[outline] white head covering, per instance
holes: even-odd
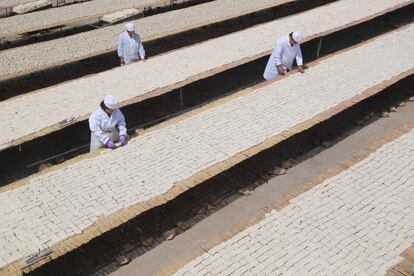
[[[113,96],[111,95],[107,95],[106,97],[105,95],[104,102],[105,106],[111,109],[117,109],[118,107],[118,103],[117,99]]]
[[[295,41],[296,43],[300,43],[301,42],[303,38],[303,34],[302,33],[297,31],[298,32],[293,32],[292,37]]]
[[[131,22],[130,22],[126,24],[126,30],[132,32],[136,31],[135,30],[135,24]]]

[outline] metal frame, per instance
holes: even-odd
[[[319,58],[321,49],[322,47],[323,37],[321,38],[320,39],[317,46],[316,57]]]

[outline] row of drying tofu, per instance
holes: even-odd
[[[205,77],[208,72],[214,73],[268,54],[274,46],[276,37],[290,32],[294,30],[301,30],[306,36],[306,40],[342,29],[411,3],[414,0],[342,0],[302,13],[277,20],[218,38],[151,58],[145,63],[135,64],[127,67],[115,68],[105,72],[64,83],[0,102],[0,126],[3,130],[0,134],[0,150],[46,134],[56,130],[60,121],[74,117],[78,121],[86,119],[110,87],[111,93],[116,94],[122,105],[126,103],[137,102],[149,97],[168,91],[171,87]],[[135,76],[135,82],[128,81],[131,74]],[[37,114],[36,118],[31,114]]]
[[[70,5],[65,5],[51,9],[47,9],[20,15],[12,16],[0,19],[0,37],[7,37],[40,30],[53,27],[83,22],[87,20],[94,19],[120,11],[134,9],[141,11],[147,7],[156,8],[171,4],[171,0],[124,0],[120,1],[106,0],[91,0],[77,3]],[[21,11],[29,9],[32,7],[38,7],[50,5],[51,0],[38,0],[38,2],[33,2],[20,7]]]
[[[110,52],[115,50],[118,35],[124,29],[124,23],[112,26],[108,26],[100,29],[77,34],[61,38],[2,51],[0,53],[0,80],[8,79],[55,66]],[[137,30],[144,41],[152,40],[157,38],[174,34],[231,18],[281,4],[292,0],[261,0],[257,1],[243,0],[239,0],[235,6],[234,0],[216,0],[204,4],[159,14],[155,16],[146,17],[133,21],[137,26]],[[212,10],[217,11],[214,13],[208,12]]]
[[[414,25],[405,27],[309,65],[309,69],[304,75],[293,73],[282,79],[263,83],[149,130],[131,140],[127,146],[114,151],[102,150],[97,153],[84,155],[0,189],[0,201],[5,203],[0,212],[2,224],[0,239],[0,266],[3,272],[20,273],[20,261],[42,249],[52,248],[51,258],[58,257],[141,213],[170,199],[252,155],[326,119],[356,102],[413,73],[414,67]],[[325,6],[151,58],[145,63],[133,64],[38,91],[0,103],[0,112],[2,132],[0,138],[2,148],[52,132],[58,121],[71,117],[81,120],[86,119],[109,88],[124,105],[167,92],[172,87],[199,79],[269,54],[276,37],[299,29],[306,35],[305,41],[343,29],[412,3],[408,0],[342,0]],[[131,74],[136,76],[136,82],[128,81]],[[405,38],[404,43],[400,43],[401,36]]]
[[[5,8],[10,9],[15,14],[23,14],[31,12],[50,7],[55,7],[60,6],[77,3],[91,0],[5,0],[0,2],[0,9]]]

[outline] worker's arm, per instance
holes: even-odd
[[[91,131],[96,138],[105,145],[106,145],[108,141],[110,138],[104,133],[100,127],[100,123],[98,119],[92,113],[92,115],[89,119],[89,126]]]
[[[118,109],[117,112],[118,122],[119,136],[126,136],[127,132],[126,124],[125,119],[125,118],[122,112]]]
[[[298,48],[296,55],[296,62],[298,67],[298,71],[302,73],[304,73],[303,60],[303,58],[301,48],[299,45]]]
[[[140,58],[141,60],[145,60],[145,50],[142,43],[141,37],[139,37],[139,52]]]
[[[124,61],[123,44],[123,36],[122,33],[119,37],[118,41],[118,45],[117,49],[118,55],[120,59],[120,63],[122,64],[126,63]]]
[[[278,70],[279,75],[285,75],[285,70],[282,63],[282,58],[283,48],[282,41],[280,38],[277,42],[276,48],[275,49],[274,56],[277,72]]]

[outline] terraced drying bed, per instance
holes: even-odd
[[[403,28],[313,64],[305,74],[291,74],[285,78],[264,83],[257,87],[242,91],[233,96],[154,128],[131,140],[127,146],[116,150],[102,150],[96,153],[85,155],[0,189],[0,200],[4,206],[0,211],[2,225],[0,265],[6,272],[19,271],[16,261],[41,249],[52,247],[54,251],[51,257],[56,257],[123,223],[148,209],[159,205],[253,155],[327,119],[357,102],[378,92],[414,72],[414,52],[409,50],[414,47],[414,23]],[[407,38],[404,44],[400,43],[399,37]],[[383,70],[371,70],[374,66]],[[350,67],[354,70],[343,70]]]
[[[294,30],[302,30],[306,35],[305,40],[324,35],[354,25],[413,2],[413,0],[367,0],[362,2],[358,0],[348,0],[333,3],[301,14],[278,20],[239,32],[159,56],[145,62],[119,68],[25,95],[7,100],[0,103],[0,115],[3,119],[0,124],[3,131],[0,135],[0,149],[5,148],[47,134],[59,128],[58,121],[73,117],[78,120],[86,119],[109,90],[119,98],[123,105],[129,104],[162,94],[174,88],[201,78],[206,77],[270,53],[276,37],[290,32]],[[130,81],[131,74],[135,76],[135,81]]]
[[[0,37],[7,37],[13,35],[40,30],[56,26],[65,25],[82,21],[93,18],[97,18],[100,16],[117,11],[134,7],[138,9],[142,9],[147,6],[158,6],[171,2],[167,0],[119,0],[115,1],[111,0],[94,0],[72,5],[62,6],[57,8],[44,10],[26,14],[4,18],[0,19]]]
[[[115,50],[118,36],[124,29],[124,24],[121,24],[96,30],[78,34],[49,41],[6,50],[0,52],[0,80],[14,77],[58,65],[79,60]],[[144,41],[147,41],[207,25],[215,22],[219,22],[231,18],[235,18],[247,13],[250,13],[285,3],[295,1],[293,0],[259,0],[255,1],[245,0],[238,0],[236,5],[234,0],[217,0],[210,2],[183,9],[160,14],[153,16],[136,20],[137,29]]]
[[[407,257],[406,264],[395,268],[393,275],[410,275],[414,267],[411,259],[405,254],[401,254],[414,242],[414,222],[413,217],[414,191],[412,187],[414,180],[414,131],[411,123],[411,130],[395,130],[390,136],[403,135],[392,141],[381,140],[364,151],[370,151],[379,144],[386,143],[370,154],[359,155],[354,160],[366,158],[358,163],[350,160],[335,169],[336,175],[312,187],[307,186],[308,190],[287,202],[288,197],[275,204],[276,208],[265,214],[262,220],[238,233],[207,251],[205,245],[201,254],[179,269],[174,275],[203,275],[207,273],[214,275],[276,275],[280,274],[299,275],[361,275],[365,274],[376,275],[389,275],[386,271]],[[164,270],[166,274],[173,275],[172,270]],[[221,237],[228,237],[230,233],[225,233]]]

